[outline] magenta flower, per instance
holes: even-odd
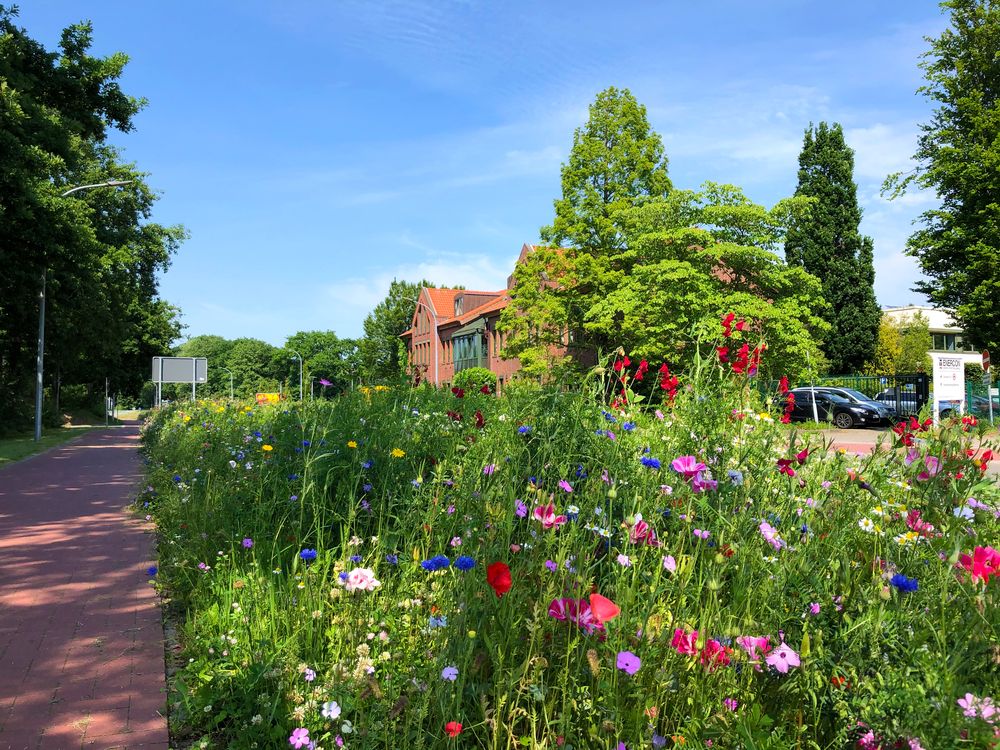
[[[549,503],[545,505],[536,507],[533,511],[533,517],[540,522],[545,530],[565,524],[568,516],[555,514],[555,507],[553,503]]]
[[[515,502],[515,513],[517,517],[524,518],[527,516],[528,509],[526,504],[522,500],[518,499]]]
[[[739,706],[738,701],[730,697],[728,697],[723,701],[723,705],[730,711],[735,712]]]
[[[664,569],[671,573],[676,572],[677,566],[675,559],[672,555],[666,555],[663,559],[663,565]]]
[[[692,491],[695,493],[717,490],[718,483],[717,481],[703,476],[702,472],[697,472],[691,480]]]
[[[786,546],[786,542],[780,538],[778,530],[771,526],[768,522],[765,521],[760,523],[759,530],[766,540],[775,550],[779,550]]]
[[[559,488],[563,490],[568,493],[573,493],[573,488],[566,479],[561,479],[558,484]]]
[[[759,659],[770,651],[769,637],[740,636],[736,640],[738,646],[746,651],[752,664],[757,671],[761,670]],[[759,648],[761,654],[757,654]]]
[[[487,476],[491,476],[495,472],[496,468],[496,464],[489,464],[483,467],[483,474]]]
[[[617,654],[616,667],[630,675],[634,675],[639,669],[641,665],[641,659],[630,651],[622,651]]]
[[[318,382],[323,386],[326,387],[332,386],[332,382],[324,378],[320,378]]]
[[[697,648],[698,630],[686,635],[683,630],[678,628],[675,632],[670,645],[675,648],[679,654],[686,655],[696,655],[698,651]]]
[[[671,466],[675,471],[683,475],[686,480],[691,480],[701,472],[706,470],[707,466],[697,460],[695,456],[689,455],[676,458],[672,461]]]
[[[294,748],[308,747],[310,743],[309,730],[306,728],[299,727],[299,728],[294,729],[288,741]]]
[[[766,657],[766,663],[781,673],[786,674],[790,668],[800,666],[800,659],[798,654],[793,650],[783,641]]]

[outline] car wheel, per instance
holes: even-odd
[[[853,426],[854,422],[850,414],[842,412],[835,415],[834,420],[834,424],[841,429],[848,429]]]

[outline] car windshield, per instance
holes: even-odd
[[[832,401],[836,403],[845,403],[847,404],[851,403],[849,400],[839,395],[831,393],[827,393],[826,396]]]

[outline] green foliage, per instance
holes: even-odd
[[[912,318],[908,318],[898,323],[900,351],[896,366],[899,373],[928,372],[931,364],[928,354],[933,345],[928,319],[918,311]]]
[[[542,228],[541,235],[544,242],[556,245],[565,244],[600,255],[622,249],[625,241],[615,223],[615,214],[643,200],[666,197],[671,188],[661,137],[650,128],[644,105],[640,105],[628,89],[621,90],[611,87],[600,93],[590,108],[586,126],[576,129],[568,162],[562,166],[562,197],[554,202],[555,218],[551,226]]]
[[[1000,8],[994,0],[948,0],[940,4],[950,15],[950,26],[932,42],[921,63],[926,83],[919,91],[937,106],[931,120],[923,126],[916,153],[917,170],[905,178],[895,175],[888,179],[884,190],[898,196],[911,184],[936,192],[941,205],[922,214],[922,227],[910,236],[907,253],[916,258],[928,280],[916,282],[915,290],[927,294],[935,305],[953,308],[966,337],[979,349],[1000,349],[1000,261],[1000,204],[997,200],[1000,190],[1000,122]]]
[[[616,222],[625,241],[624,249],[600,257],[574,248],[560,250],[538,247],[515,270],[511,304],[501,315],[501,327],[509,331],[505,355],[518,357],[526,376],[550,377],[574,366],[592,342],[605,342],[608,350],[621,346],[633,358],[669,363],[670,367],[691,368],[699,349],[698,342],[716,334],[720,318],[728,312],[754,320],[770,352],[761,374],[798,376],[825,363],[817,345],[829,327],[820,315],[825,310],[819,281],[801,268],[786,266],[775,253],[788,226],[802,216],[811,202],[805,198],[788,199],[769,209],[751,202],[737,187],[707,183],[701,192],[674,191],[665,199],[649,201],[616,214]],[[569,342],[568,353],[559,348]]]
[[[881,314],[874,292],[873,244],[871,238],[859,234],[861,214],[857,199],[857,187],[853,179],[854,163],[853,152],[846,144],[841,126],[822,123],[806,131],[799,161],[797,196],[813,198],[814,202],[809,213],[790,226],[785,241],[785,256],[789,265],[799,266],[823,280],[823,296],[828,304],[823,317],[830,325],[831,332],[823,346],[830,368],[837,373],[859,372],[873,358]]]
[[[453,379],[453,386],[461,389],[474,391],[479,390],[485,385],[489,386],[490,390],[496,392],[497,378],[496,374],[486,368],[478,367],[473,367],[462,370],[455,375]]]
[[[999,581],[975,581],[955,562],[1000,532],[994,511],[1000,496],[972,458],[983,437],[955,422],[863,457],[831,451],[822,434],[785,429],[768,416],[752,380],[712,361],[701,361],[662,414],[602,409],[595,396],[522,385],[497,398],[424,389],[356,391],[334,401],[248,409],[211,403],[161,410],[144,434],[151,488],[138,501],[159,527],[157,584],[175,603],[179,618],[178,670],[169,689],[173,728],[214,748],[279,747],[297,727],[326,748],[340,735],[348,747],[598,748],[666,746],[832,750],[853,746],[868,728],[885,748],[916,738],[926,747],[987,747],[993,730],[983,719],[963,717],[959,697],[996,695]],[[597,591],[620,606],[620,614],[593,633],[549,615],[551,602]],[[739,635],[767,636],[769,656],[792,650],[800,661],[783,674],[739,646]],[[669,465],[678,456],[705,457],[700,479],[719,483],[700,490]],[[487,584],[486,567],[499,560],[511,567],[511,590],[498,598]],[[471,558],[474,568],[429,571],[419,563],[439,555]],[[379,581],[373,590],[351,591],[347,584],[364,568]],[[544,527],[531,512],[550,503],[565,522]],[[899,591],[888,582],[896,572],[918,581],[915,592]],[[615,666],[623,650],[642,660],[634,675]],[[923,536],[907,528],[910,510],[935,528]],[[342,713],[335,721],[320,713],[327,701],[336,701]],[[450,720],[464,725],[457,742],[444,734]],[[676,647],[677,631],[692,638],[691,654]],[[726,656],[716,662],[704,651],[711,646]],[[778,470],[781,457],[795,475]]]
[[[396,382],[404,378],[407,361],[405,345],[399,336],[410,327],[420,289],[436,285],[425,280],[415,283],[393,279],[388,294],[366,318],[363,324],[364,336],[359,343],[360,371],[365,381],[373,383]]]
[[[360,358],[358,341],[353,339],[341,339],[332,331],[320,332],[298,332],[286,340],[285,348],[289,351],[294,350],[300,353],[304,359],[304,391],[310,393],[310,379],[325,380],[332,385],[315,387],[325,393],[338,393],[348,389],[360,375]],[[298,383],[298,362],[292,361],[288,376],[290,382]]]
[[[50,52],[15,25],[16,11],[0,6],[0,149],[4,166],[0,173],[0,341],[0,421],[19,421],[30,409],[38,325],[38,294],[46,276],[46,381],[52,383],[78,383],[102,388],[105,375],[112,378],[112,390],[137,394],[147,374],[151,355],[163,353],[179,333],[178,310],[157,297],[157,278],[185,236],[181,227],[163,227],[149,221],[156,195],[145,183],[146,176],[105,143],[111,128],[127,133],[144,102],[123,93],[118,83],[128,59],[120,52],[101,59],[90,55],[91,25],[73,25],[63,32],[58,52]],[[96,189],[60,197],[71,186],[102,183],[110,179],[131,181],[124,189]]]

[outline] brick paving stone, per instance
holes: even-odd
[[[149,585],[145,569],[152,563],[152,537],[148,526],[125,513],[141,475],[136,426],[90,431],[81,439],[0,470],[0,750],[34,750],[54,748],[168,747],[161,616],[157,596]]]

